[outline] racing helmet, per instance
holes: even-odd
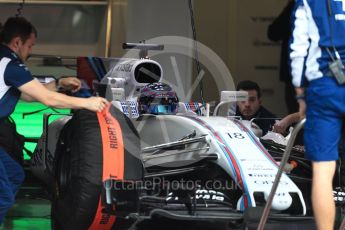
[[[140,94],[138,98],[138,106],[140,114],[156,114],[154,115],[163,114],[176,114],[178,106],[179,101],[176,93],[168,84],[160,82],[155,82],[157,83],[152,83],[145,86],[141,89]]]

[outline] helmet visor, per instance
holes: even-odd
[[[165,105],[161,104],[151,104],[149,108],[149,113],[154,114],[176,114],[177,109],[177,105],[176,103],[172,103],[170,104]]]

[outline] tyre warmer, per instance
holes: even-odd
[[[89,111],[83,110],[76,111],[71,120],[66,124],[61,132],[59,141],[56,152],[56,161],[61,163],[56,165],[57,191],[57,197],[53,203],[53,208],[54,218],[59,225],[61,229],[110,229],[115,227],[121,229],[122,222],[117,212],[107,212],[110,205],[106,203],[104,181],[111,179],[114,182],[137,181],[143,179],[143,167],[140,157],[140,139],[135,128],[129,119],[120,111],[110,104],[102,113],[94,113]],[[111,204],[111,210],[119,210],[121,206],[114,207],[116,204]],[[133,199],[126,196],[123,199]],[[59,180],[59,178],[65,178],[65,180]]]
[[[97,114],[98,119],[100,126],[101,133],[103,146],[103,171],[102,182],[105,183],[105,181],[110,179],[123,180],[124,176],[124,145],[123,141],[121,128],[117,120],[112,117],[109,111],[109,106],[102,112]],[[102,212],[103,207],[102,202],[100,197],[95,217],[92,224],[89,229],[92,230],[106,229],[110,229],[115,222],[117,217]],[[114,166],[113,161],[115,164]]]
[[[115,111],[110,105],[100,113],[98,111],[97,116],[100,125],[100,129],[102,138],[103,150],[103,171],[102,180],[103,184],[108,180],[112,180],[121,181],[125,180],[125,150],[123,135],[121,126],[118,120],[112,115]],[[100,197],[95,217],[92,224],[89,228],[91,230],[103,230],[110,229],[114,224],[116,220],[116,216],[111,215],[107,213],[101,213],[105,208],[102,201],[102,198]],[[114,206],[113,209],[117,209]],[[142,179],[140,178],[134,178],[137,179]],[[112,113],[110,112],[112,109]]]

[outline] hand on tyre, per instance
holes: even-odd
[[[85,99],[88,100],[86,107],[86,109],[97,112],[97,111],[99,112],[103,111],[103,109],[107,106],[109,102],[104,98],[100,97],[92,97]]]

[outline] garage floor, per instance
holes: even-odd
[[[40,191],[36,189],[31,189],[32,191],[26,189],[20,191],[17,199],[15,205],[11,208],[6,217],[3,224],[0,228],[2,230],[44,230],[51,229],[50,224],[50,201],[46,199],[40,198],[36,196],[26,195],[31,192],[35,194]]]
[[[9,213],[0,229],[7,230],[45,230],[50,229],[50,205],[46,203],[38,202],[28,204],[27,202],[18,202],[21,204],[16,204],[14,208]],[[28,216],[28,211],[30,213]]]

